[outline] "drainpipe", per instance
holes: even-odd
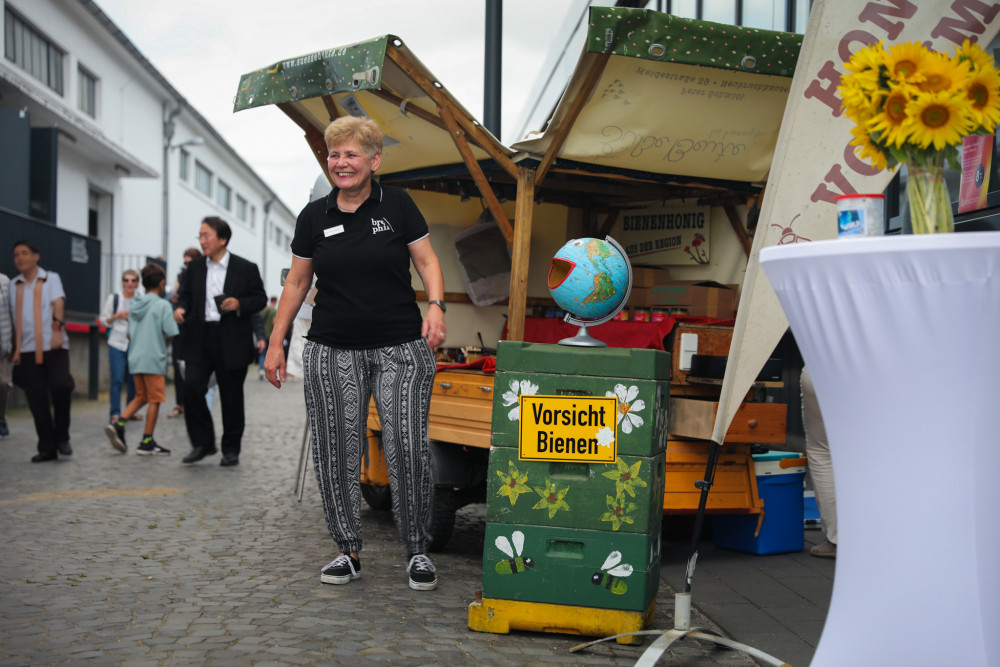
[[[182,105],[179,101],[176,107],[165,115],[163,126],[163,158],[162,181],[162,255],[169,267],[169,153],[176,126],[174,120],[180,113],[182,109]]]
[[[262,243],[261,268],[261,274],[265,289],[267,291],[267,256],[269,213],[271,207],[276,199],[276,195],[272,195],[269,200],[263,204]],[[270,293],[267,297],[270,298]]]

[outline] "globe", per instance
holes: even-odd
[[[624,303],[628,294],[631,271],[627,256],[617,243],[607,236],[607,240],[584,238],[570,240],[554,255],[548,276],[548,287],[553,298],[559,306],[582,324],[596,324],[613,317]]]

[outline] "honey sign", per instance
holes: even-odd
[[[616,419],[618,406],[617,397],[575,396],[520,395],[519,460],[613,463],[616,459],[617,449]]]

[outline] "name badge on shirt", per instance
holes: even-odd
[[[327,237],[343,233],[344,229],[343,225],[337,225],[330,228],[324,229],[324,236]]]

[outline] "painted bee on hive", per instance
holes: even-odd
[[[503,553],[508,556],[509,560],[502,560],[498,562],[495,567],[497,573],[502,575],[511,574],[517,574],[523,572],[527,569],[533,568],[534,563],[532,558],[521,556],[524,543],[524,534],[520,531],[514,531],[509,541],[506,536],[498,536],[495,541],[496,547]],[[513,542],[513,549],[510,543]]]
[[[619,564],[622,558],[621,551],[612,551],[606,559],[599,572],[594,573],[592,577],[592,583],[596,585],[601,586],[615,594],[621,595],[627,591],[628,587],[624,579],[632,574],[633,570],[632,566],[628,564]]]

